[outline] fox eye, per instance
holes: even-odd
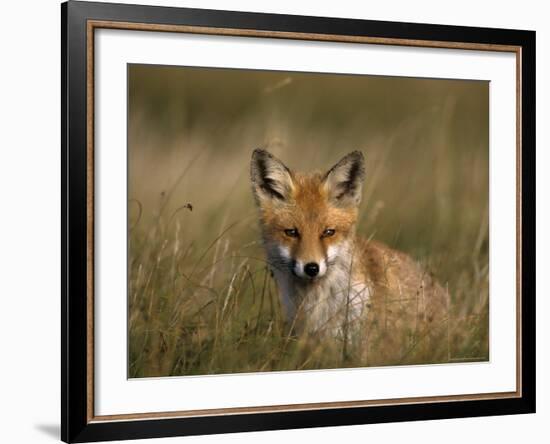
[[[286,236],[287,235],[288,237],[292,237],[294,238],[298,237],[299,233],[297,229],[293,228],[294,229],[285,229],[284,231]]]
[[[325,229],[322,234],[321,236],[322,238],[329,237],[333,236],[335,234],[335,230],[333,229]]]

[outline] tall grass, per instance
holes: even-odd
[[[488,359],[489,300],[488,249],[488,85],[483,82],[388,78],[160,67],[132,66],[129,72],[129,266],[128,275],[129,377],[135,377],[269,371],[484,360]],[[264,255],[248,175],[251,151],[264,145],[294,169],[326,169],[351,150],[361,149],[366,156],[367,176],[357,233],[382,241],[411,255],[436,277],[450,295],[447,321],[428,350],[423,345],[424,332],[407,317],[417,309],[418,301],[414,296],[385,302],[385,309],[403,314],[403,322],[385,328],[381,319],[374,319],[370,327],[380,334],[365,334],[360,353],[349,353],[338,339],[291,336],[285,328],[277,290]],[[390,336],[408,344],[406,352],[392,353]]]

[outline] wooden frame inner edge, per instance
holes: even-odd
[[[178,25],[154,24],[99,20],[87,20],[87,41],[86,46],[87,72],[87,145],[86,149],[87,165],[87,346],[87,423],[148,419],[175,418],[298,411],[305,410],[321,410],[337,408],[353,408],[373,406],[403,405],[417,403],[429,403],[518,398],[522,397],[522,320],[521,259],[522,247],[521,236],[522,222],[521,205],[522,109],[522,46],[479,43],[439,41],[307,33]],[[480,394],[471,394],[444,396],[430,396],[375,400],[349,401],[227,408],[162,412],[152,412],[95,416],[94,411],[94,157],[94,32],[96,28],[164,32],[170,32],[230,36],[275,38],[301,40],[339,42],[436,48],[507,52],[513,52],[516,56],[516,391]]]

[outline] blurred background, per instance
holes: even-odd
[[[139,65],[128,66],[129,249],[129,377],[304,369],[332,367],[488,360],[488,253],[489,83],[480,81],[427,79]],[[408,353],[399,361],[379,362],[374,346],[371,363],[342,358],[337,344],[304,342],[285,334],[275,285],[267,271],[249,179],[250,158],[253,148],[264,147],[296,170],[326,170],[351,150],[361,150],[366,157],[367,175],[357,232],[410,254],[432,272],[451,295],[450,326],[438,349],[428,358]]]

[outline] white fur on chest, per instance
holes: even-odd
[[[305,284],[298,283],[295,277],[284,271],[274,269],[274,276],[278,285],[283,306],[289,323],[293,324],[297,321],[300,325],[294,325],[298,331],[307,331],[311,333],[328,333],[334,336],[340,336],[343,331],[351,332],[358,326],[359,320],[365,316],[367,311],[371,293],[368,283],[356,278],[350,268],[334,263],[329,269],[324,277],[318,281]],[[298,321],[294,319],[299,314]]]
[[[360,321],[366,314],[372,290],[369,285],[357,271],[353,261],[354,251],[353,242],[343,242],[328,248],[326,258],[326,271],[322,277],[311,281],[301,279],[292,273],[292,261],[289,249],[275,244],[267,245],[268,256],[280,294],[280,298],[286,314],[287,321],[297,332],[328,333],[334,336],[346,335],[359,327]]]
[[[317,333],[328,332],[334,336],[339,336],[345,331],[350,332],[358,328],[360,319],[366,315],[371,292],[367,283],[353,278],[350,273],[335,269],[331,274],[335,275],[312,288],[303,295],[303,307],[308,331]]]

